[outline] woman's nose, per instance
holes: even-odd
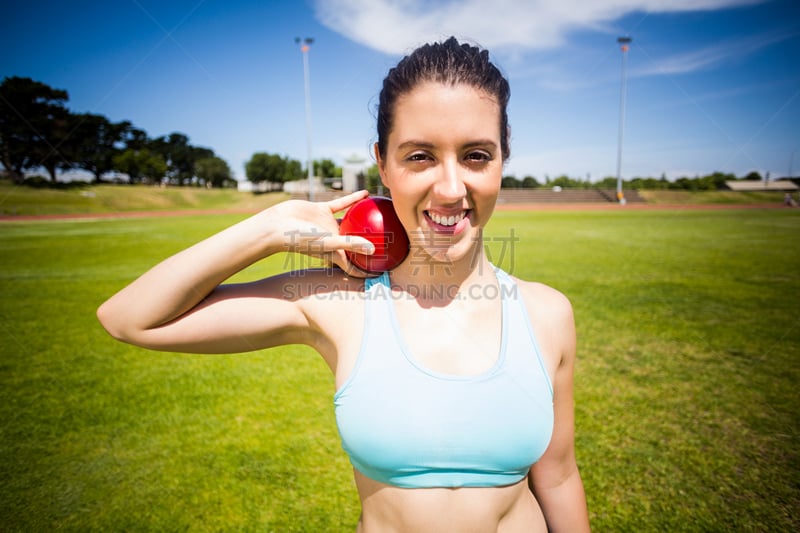
[[[466,187],[461,174],[462,170],[457,162],[447,161],[442,163],[439,174],[435,183],[433,191],[436,196],[443,201],[457,201],[462,199],[466,194]]]

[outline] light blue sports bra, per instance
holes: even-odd
[[[532,464],[540,458],[549,444],[553,426],[552,388],[518,287],[505,272],[496,269],[502,300],[502,337],[500,354],[494,366],[480,375],[466,376],[439,374],[419,365],[407,348],[398,328],[388,274],[365,280],[365,322],[361,349],[352,373],[334,396],[335,413],[342,444],[353,466],[365,476],[383,483],[406,488],[457,487],[488,487],[514,484],[524,478]]]

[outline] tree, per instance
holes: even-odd
[[[536,177],[529,176],[525,176],[522,181],[522,187],[531,189],[533,188],[537,188],[540,186],[539,182],[534,178]]]
[[[279,155],[263,152],[253,153],[251,158],[245,165],[245,172],[248,180],[254,183],[266,182],[273,183],[283,183],[284,160]]]
[[[701,190],[707,190],[711,191],[724,189],[726,181],[735,180],[737,177],[733,174],[728,174],[717,171],[711,174],[704,176],[698,180],[698,188]]]
[[[206,186],[219,188],[224,187],[228,184],[233,181],[230,169],[227,163],[219,157],[214,156],[200,159],[195,162],[195,171],[196,175]]]
[[[675,180],[675,187],[682,190],[686,190],[693,191],[698,190],[697,181],[696,179],[692,179],[684,176],[679,178]]]
[[[302,165],[300,161],[292,159],[286,158],[285,160],[286,166],[284,174],[285,178],[285,181],[295,181],[303,178],[307,176],[303,171]]]
[[[125,148],[126,149],[141,150],[149,147],[153,141],[149,139],[145,131],[134,127],[128,127],[123,133],[122,142]]]
[[[760,173],[756,171],[751,171],[743,178],[744,180],[755,181],[762,181],[763,179]]]
[[[372,192],[377,192],[382,184],[379,169],[377,164],[372,164],[367,170],[365,176],[365,180],[364,187],[368,190]]]
[[[88,114],[71,115],[71,121],[75,124],[71,129],[71,140],[66,143],[70,146],[69,155],[75,167],[83,169],[92,173],[96,183],[101,181],[101,177],[104,173],[114,170],[114,157],[123,151],[122,147],[127,133],[131,128],[130,122],[125,121],[114,124],[103,115]]]
[[[275,184],[281,184],[287,181],[291,181],[303,178],[302,167],[299,161],[289,159],[276,154],[271,154],[263,152],[259,152],[254,154],[245,166],[245,170],[248,180],[254,183],[267,182]]]
[[[501,181],[501,188],[520,188],[521,184],[520,180],[519,180],[514,176],[504,176]]]
[[[139,150],[127,149],[113,157],[113,165],[116,170],[128,174],[130,183],[138,183],[142,181],[146,181],[152,183],[160,181],[167,171],[167,165],[162,156],[145,149]]]
[[[25,170],[45,166],[50,174],[52,181],[56,179],[55,172],[60,163],[67,163],[58,150],[68,136],[67,122],[68,112],[64,105],[68,98],[68,94],[65,90],[55,89],[47,85],[28,78],[8,77],[0,85],[0,161],[10,174],[15,183],[22,183]]]
[[[321,159],[323,160],[314,161],[314,175],[319,177],[326,178],[342,177],[342,167],[337,167],[333,161],[329,159]]]
[[[602,190],[611,190],[616,189],[617,185],[617,178],[612,176],[607,176],[595,184],[595,188]],[[622,185],[625,185],[624,181]]]
[[[559,186],[563,188],[581,189],[586,188],[587,185],[588,184],[579,179],[572,178],[566,175],[561,175],[548,183],[548,185],[552,187]]]
[[[195,177],[195,164],[197,160],[215,156],[211,149],[190,146],[188,137],[184,134],[175,132],[165,136],[159,137],[149,143],[149,149],[159,154],[167,163],[169,180],[178,185],[184,185]]]
[[[70,126],[72,122],[70,113],[67,109],[54,107],[48,117],[38,128],[42,137],[39,142],[33,144],[31,148],[38,158],[40,163],[47,171],[52,183],[57,183],[57,170],[68,170],[74,168],[74,162],[70,156],[71,143],[75,141]]]
[[[658,179],[650,177],[644,178],[640,177],[636,177],[626,183],[629,187],[636,190],[661,190],[669,188],[669,184],[665,177]]]

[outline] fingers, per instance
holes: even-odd
[[[359,268],[349,260],[343,251],[338,251],[331,254],[330,259],[331,263],[335,265],[345,272],[349,276],[357,278],[363,278],[374,277],[380,274],[373,273],[364,271]]]
[[[298,252],[310,256],[324,258],[331,256],[331,255],[345,257],[345,252],[349,252],[368,255],[374,254],[375,246],[370,241],[363,237],[352,235],[341,235],[316,231],[305,234],[299,233],[293,235],[294,241],[288,248],[288,251]]]
[[[332,213],[335,213],[343,210],[360,200],[367,197],[369,193],[365,190],[360,190],[345,196],[328,201],[327,203]]]
[[[373,254],[375,250],[373,243],[363,237],[352,235],[334,235],[326,238],[323,246],[326,251],[333,251],[340,250],[369,255]]]
[[[358,278],[364,278],[377,276],[377,274],[365,271],[356,266],[349,258],[347,252],[360,254],[371,255],[375,252],[375,246],[368,240],[362,237],[351,235],[340,235],[336,236],[327,236],[315,242],[316,253],[307,253],[310,255],[322,258],[326,264],[330,267],[336,266],[350,276]]]
[[[343,259],[345,251],[350,252],[370,255],[374,253],[375,247],[369,240],[361,236],[353,235],[340,235],[339,230],[339,221],[333,215],[336,211],[341,210],[368,196],[368,191],[359,191],[328,202],[317,203],[304,201],[298,201],[291,205],[286,201],[285,213],[278,215],[287,229],[284,233],[286,251],[291,251],[319,257],[332,252],[340,252]]]

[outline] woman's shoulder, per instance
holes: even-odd
[[[542,282],[525,280],[509,274],[509,278],[519,287],[521,295],[527,304],[543,304],[549,306],[567,307],[571,309],[571,304],[569,299],[564,293],[553,287]]]
[[[529,311],[534,321],[562,322],[564,321],[573,322],[573,311],[571,302],[565,294],[549,285],[541,282],[524,280],[510,275],[518,288],[522,299]]]
[[[529,316],[531,327],[535,333],[537,340],[547,364],[551,378],[554,379],[558,367],[574,359],[576,335],[573,310],[570,300],[560,291],[550,286],[540,282],[519,280],[515,278],[516,283]]]

